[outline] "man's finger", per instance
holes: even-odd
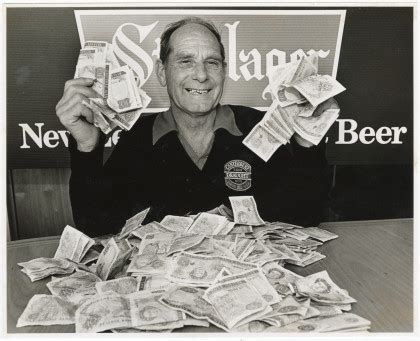
[[[88,107],[83,104],[80,104],[79,108],[80,110],[80,116],[84,117],[86,120],[88,122],[92,124],[93,124],[94,118],[94,116],[92,110],[88,108]]]
[[[79,77],[81,78],[71,79],[65,82],[64,90],[73,85],[90,86],[92,86],[94,83],[95,79],[83,77]]]
[[[61,100],[60,101],[58,106],[61,106],[65,105],[68,100],[80,94],[88,98],[95,98],[100,96],[96,93],[96,91],[89,87],[78,85],[73,85],[66,90]]]

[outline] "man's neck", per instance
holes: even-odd
[[[177,125],[179,131],[185,138],[190,139],[198,138],[206,136],[213,131],[216,114],[216,108],[211,112],[207,114],[194,116],[185,113],[175,109],[172,109],[172,113],[175,121]]]

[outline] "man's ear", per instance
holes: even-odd
[[[158,80],[161,85],[161,86],[165,87],[166,85],[166,78],[165,67],[163,63],[160,59],[156,59],[155,66],[155,72]]]

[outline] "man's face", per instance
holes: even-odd
[[[161,84],[167,86],[167,90],[170,98],[172,109],[185,113],[191,116],[198,116],[210,113],[218,104],[222,95],[225,76],[225,69],[220,50],[219,43],[215,37],[208,29],[201,25],[197,24],[188,24],[174,31],[170,39],[170,51],[165,65],[160,65],[160,72],[158,69],[158,77]]]

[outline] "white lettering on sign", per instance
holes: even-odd
[[[356,130],[358,125],[356,121],[352,119],[337,119],[339,125],[338,128],[338,139],[334,144],[353,144],[359,141],[363,144],[371,144],[376,141],[380,144],[402,144],[401,135],[407,133],[407,127],[381,127],[375,132],[374,128],[370,127],[363,127],[357,134]]]
[[[46,123],[34,123],[35,127],[31,127],[28,123],[20,123],[19,125],[22,129],[22,144],[19,149],[30,149],[31,147],[35,147],[42,148],[46,147],[50,149],[56,148],[62,144],[66,147],[68,147],[68,136],[69,132],[65,130],[50,130],[44,131],[43,128]],[[111,147],[117,144],[121,130],[115,130],[106,142],[105,147]]]

